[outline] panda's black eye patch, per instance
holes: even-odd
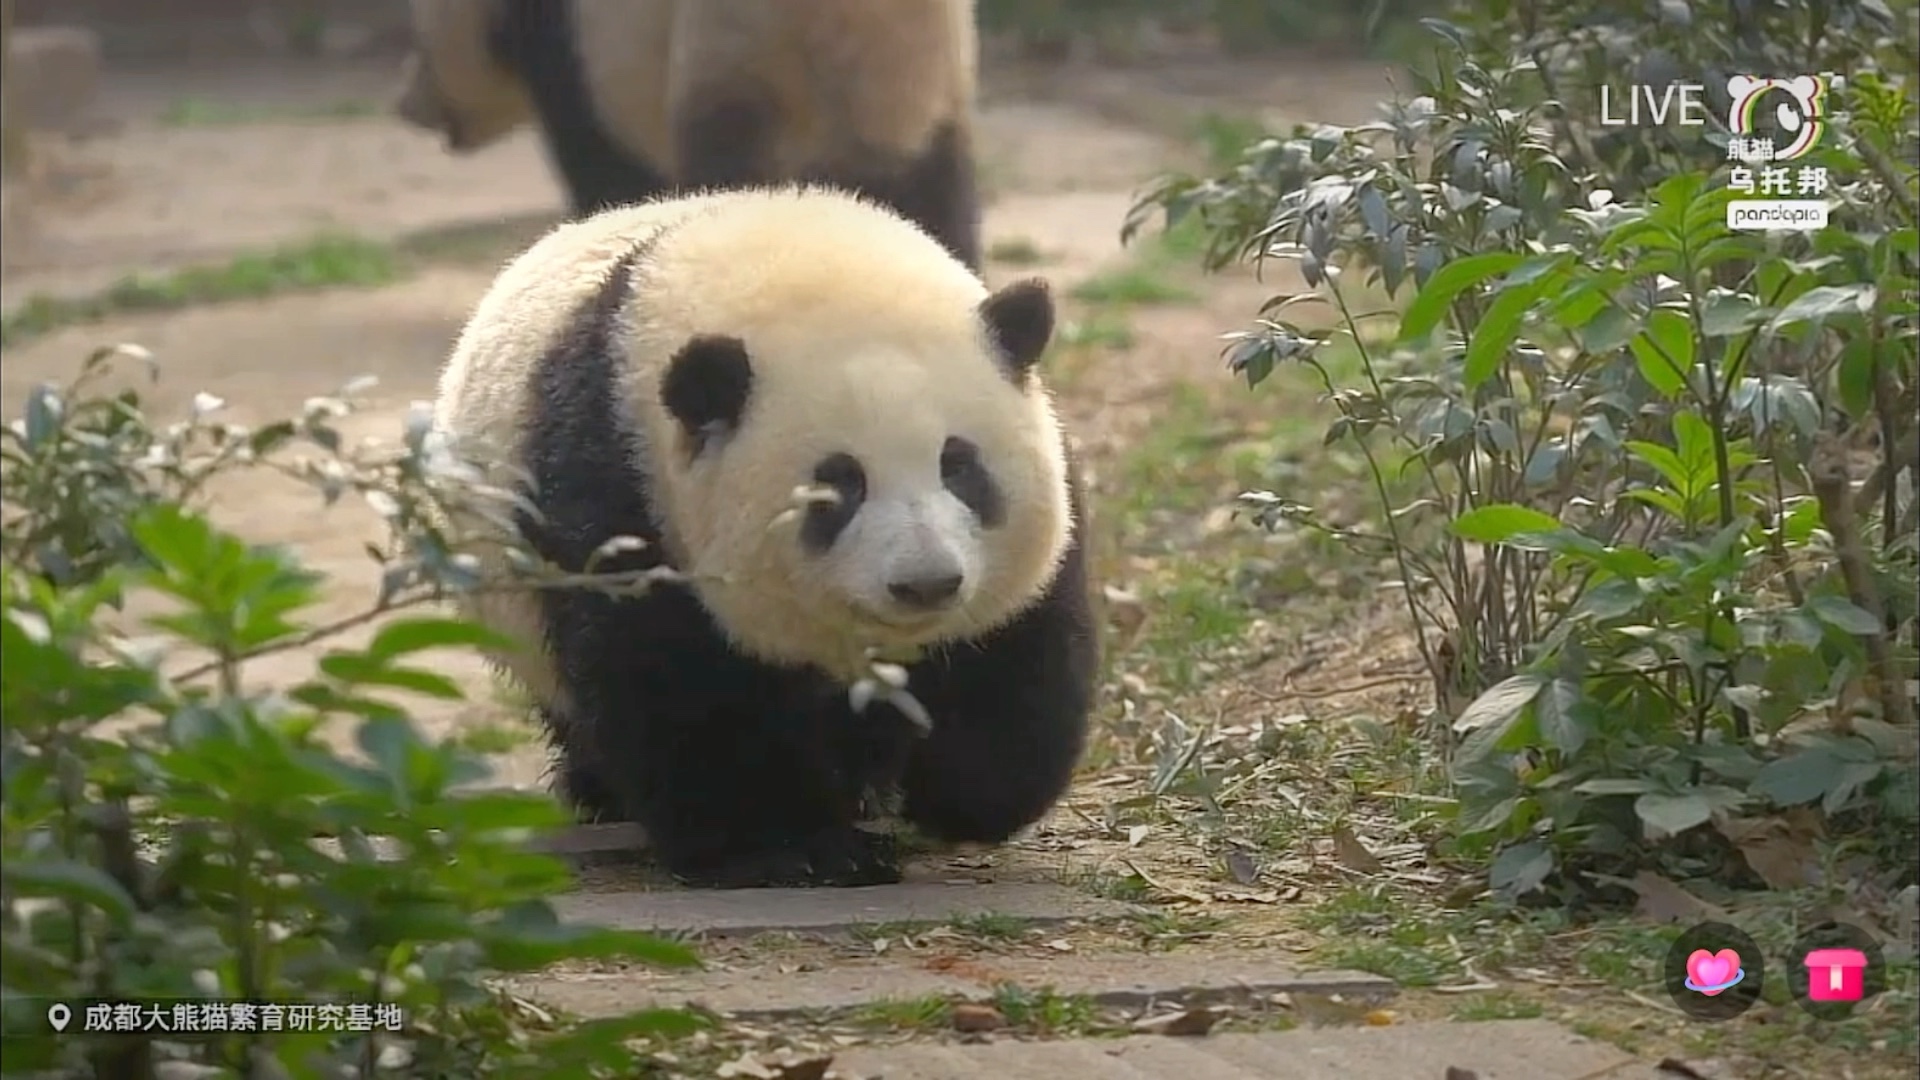
[[[812,551],[821,552],[830,548],[858,511],[866,496],[866,478],[863,466],[857,459],[847,453],[834,453],[817,462],[813,474],[813,484],[831,489],[838,501],[812,503],[805,513],[801,529],[801,542]]]
[[[1004,523],[1005,503],[1001,491],[982,460],[978,446],[969,440],[957,436],[948,438],[943,446],[940,458],[941,480],[948,490],[974,513],[984,527],[992,528]]]

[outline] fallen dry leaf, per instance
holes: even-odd
[[[1226,852],[1224,860],[1229,873],[1237,884],[1250,885],[1256,882],[1259,876],[1259,867],[1250,855],[1240,849],[1234,848]]]
[[[1006,1025],[1005,1017],[993,1006],[976,1003],[960,1003],[952,1006],[950,1012],[950,1024],[954,1030],[962,1032],[985,1032],[998,1030]]]
[[[762,1059],[749,1052],[732,1061],[724,1063],[717,1068],[715,1075],[726,1080],[737,1077],[755,1080],[824,1080],[834,1059],[832,1054],[800,1055],[788,1050],[769,1060]]]
[[[1214,1006],[1187,1009],[1177,1012],[1142,1019],[1132,1024],[1132,1030],[1138,1033],[1183,1037],[1204,1036],[1230,1011],[1223,1007]]]
[[[784,1061],[777,1066],[775,1073],[776,1080],[823,1080],[834,1059],[830,1054],[792,1058]]]
[[[1778,817],[1760,818],[1726,817],[1715,821],[1715,826],[1740,852],[1750,868],[1773,890],[1790,890],[1820,884],[1821,862],[1816,843],[1820,834],[1818,819],[1804,814],[1797,818],[1783,815]]]
[[[715,1075],[723,1080],[731,1080],[736,1077],[754,1080],[775,1080],[777,1074],[768,1066],[761,1063],[751,1052],[747,1052],[737,1059],[723,1063],[716,1070]]]
[[[1137,594],[1110,585],[1103,588],[1107,621],[1114,630],[1115,635],[1112,645],[1116,652],[1124,652],[1139,636],[1146,622],[1147,608]]]
[[[1636,915],[1656,922],[1669,923],[1694,923],[1725,918],[1726,914],[1723,910],[1693,895],[1673,882],[1652,871],[1642,870],[1629,883],[1639,896],[1635,911]]]
[[[1331,832],[1336,860],[1348,869],[1356,872],[1370,874],[1379,872],[1384,869],[1384,864],[1362,844],[1350,829],[1344,826],[1338,826]]]
[[[1657,1071],[1694,1080],[1724,1080],[1731,1076],[1726,1064],[1717,1059],[1710,1059],[1694,1062],[1685,1061],[1677,1058],[1668,1057],[1662,1059],[1657,1066]]]

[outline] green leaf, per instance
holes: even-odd
[[[1649,839],[1658,839],[1679,834],[1706,822],[1711,819],[1712,807],[1707,798],[1695,793],[1676,794],[1656,792],[1649,792],[1639,796],[1634,803],[1636,814],[1647,828]]]
[[[1850,284],[1842,286],[1817,286],[1800,295],[1779,312],[1769,323],[1769,329],[1776,332],[1792,325],[1809,322],[1821,322],[1834,317],[1868,314],[1873,308],[1879,293],[1874,284]]]
[[[1496,544],[1522,535],[1556,533],[1562,528],[1561,521],[1541,511],[1516,504],[1494,504],[1475,508],[1459,515],[1450,524],[1451,531],[1463,539],[1482,544]]]
[[[1840,813],[1860,789],[1888,770],[1884,762],[1877,761],[1867,762],[1847,762],[1840,766],[1839,774],[1822,800],[1822,811],[1830,816]]]
[[[318,666],[326,675],[349,685],[361,687],[380,686],[406,690],[443,700],[463,700],[466,694],[457,682],[446,676],[418,669],[387,666],[363,654],[347,652],[335,652],[322,657]]]
[[[1487,252],[1452,261],[1438,269],[1410,303],[1400,323],[1400,341],[1408,343],[1424,341],[1445,318],[1452,303],[1461,293],[1521,264],[1527,258],[1523,254],[1511,252]]]
[[[1648,778],[1618,777],[1607,777],[1585,781],[1572,788],[1577,793],[1600,796],[1619,795],[1637,795],[1664,790],[1658,782]]]
[[[1555,863],[1553,852],[1544,842],[1528,841],[1506,848],[1496,857],[1489,870],[1489,883],[1492,888],[1511,896],[1523,895],[1538,889],[1553,871]]]
[[[356,735],[358,744],[379,766],[388,778],[397,782],[404,782],[408,775],[408,764],[412,751],[423,744],[411,721],[403,716],[376,716],[368,719],[361,725]]]
[[[79,903],[104,912],[118,925],[126,925],[136,912],[135,902],[120,882],[99,868],[72,860],[37,859],[9,853],[0,880],[6,881],[7,891],[14,899],[45,898]]]
[[[1647,596],[1633,577],[1614,577],[1590,587],[1577,601],[1572,613],[1575,617],[1602,623],[1627,616],[1639,610]]]
[[[1700,333],[1707,338],[1724,338],[1737,336],[1750,328],[1761,311],[1759,304],[1754,298],[1746,294],[1716,289],[1705,300],[1701,309]]]
[[[1848,599],[1834,594],[1823,594],[1810,597],[1807,604],[1809,612],[1824,623],[1854,635],[1868,636],[1883,632],[1883,626],[1871,614]]]
[[[1580,346],[1585,351],[1594,355],[1605,355],[1627,344],[1636,332],[1630,313],[1616,306],[1609,305],[1581,327],[1577,334]]]
[[[202,569],[213,545],[213,532],[208,523],[173,504],[162,504],[145,510],[131,523],[130,530],[133,537],[151,559],[163,569],[178,572]]]
[[[1542,736],[1548,745],[1566,754],[1578,753],[1592,732],[1592,707],[1583,694],[1581,685],[1576,681],[1557,677],[1548,684],[1534,703]]]
[[[1842,351],[1836,374],[1836,381],[1841,403],[1847,412],[1856,419],[1866,417],[1872,409],[1875,373],[1879,360],[1872,338],[1863,337],[1849,342]]]
[[[1634,488],[1623,493],[1623,497],[1643,502],[1658,508],[1679,522],[1688,520],[1690,516],[1688,502],[1669,490],[1645,488]]]
[[[1769,763],[1761,769],[1750,786],[1750,791],[1767,798],[1784,807],[1808,803],[1822,797],[1840,781],[1847,765],[1829,750],[1821,747],[1814,747]]]
[[[1661,308],[1649,313],[1643,333],[1632,339],[1631,346],[1643,378],[1661,394],[1671,400],[1678,399],[1687,388],[1695,360],[1694,339],[1691,324],[1685,316],[1671,309]]]
[[[1540,692],[1547,682],[1546,677],[1535,674],[1516,674],[1489,688],[1464,709],[1453,725],[1454,732],[1463,733],[1509,720],[1520,713]]]
[[[1696,492],[1706,489],[1715,480],[1715,433],[1705,419],[1695,412],[1682,410],[1674,415],[1672,422],[1678,459],[1684,467],[1687,480],[1685,491]]]
[[[1689,470],[1674,451],[1660,444],[1639,440],[1629,440],[1623,444],[1630,453],[1655,469],[1666,479],[1672,488],[1683,493],[1690,493],[1692,477]]]
[[[1464,358],[1463,387],[1470,394],[1497,371],[1517,338],[1528,312],[1540,297],[1564,279],[1566,274],[1556,271],[1546,277],[1499,292],[1472,331]]]
[[[421,617],[395,620],[384,625],[365,649],[366,656],[376,661],[386,661],[401,655],[436,648],[465,648],[488,649],[508,647],[511,643],[504,635],[476,623],[455,619]]]

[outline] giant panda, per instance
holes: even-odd
[[[412,0],[417,46],[396,110],[403,119],[443,134],[454,152],[469,153],[536,119],[578,216],[672,192],[794,181],[834,184],[869,194],[918,223],[975,271],[980,265],[973,131],[978,45],[972,0]]]
[[[557,751],[557,786],[586,819],[638,821],[656,855],[681,881],[718,887],[875,884],[899,880],[898,851],[886,832],[865,830],[875,790],[895,793],[891,816],[933,842],[999,844],[1045,814],[1064,792],[1081,756],[1099,661],[1085,564],[1082,484],[1037,364],[1051,337],[1055,310],[1044,282],[1030,279],[992,291],[921,229],[880,204],[834,188],[787,186],[695,194],[610,210],[557,228],[504,267],[460,335],[441,378],[433,428],[439,444],[525,493],[516,527],[526,549],[571,574],[622,535],[645,544],[594,564],[597,571],[635,573],[665,567],[679,576],[633,597],[564,587],[470,593],[472,615],[522,645],[495,658],[535,701]],[[854,687],[875,656],[900,660],[931,731],[882,698],[856,709]],[[489,574],[507,557],[503,517],[469,513]]]

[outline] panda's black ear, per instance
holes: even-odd
[[[1031,370],[1049,345],[1053,331],[1055,314],[1048,284],[1043,279],[1033,278],[1012,283],[995,292],[980,304],[980,315],[1010,374],[1019,377]]]
[[[696,455],[709,438],[738,426],[749,397],[753,375],[747,350],[742,340],[730,336],[704,335],[689,339],[669,362],[659,391],[663,405],[681,423],[692,440]]]

